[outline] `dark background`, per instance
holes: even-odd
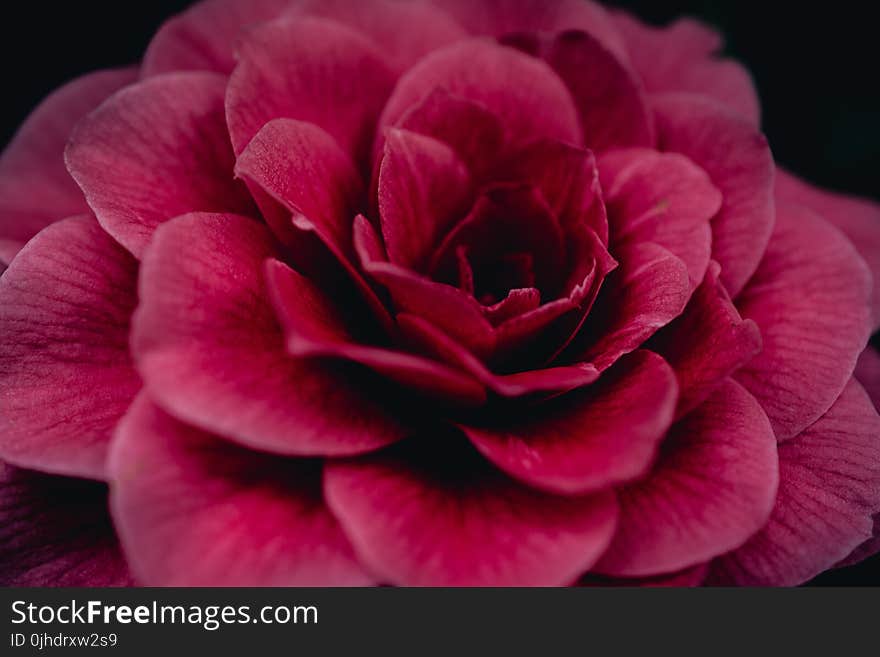
[[[749,2],[742,0],[618,0],[612,4],[632,10],[650,22],[663,23],[688,13],[715,25],[725,34],[728,53],[743,62],[754,76],[763,104],[763,125],[778,162],[820,185],[880,199],[880,83],[877,29],[870,3],[845,0],[828,3]],[[60,84],[89,70],[135,63],[163,19],[191,4],[186,0],[58,0],[54,2],[4,2],[0,32],[3,98],[0,104],[0,144],[5,145],[23,119],[41,99]],[[825,585],[880,585],[880,555],[862,565],[825,574],[814,583]]]

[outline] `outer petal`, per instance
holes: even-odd
[[[114,441],[110,462],[113,477],[111,499],[114,520],[133,570],[145,584],[163,586],[317,586],[362,585],[370,582],[357,563],[339,525],[324,504],[321,493],[321,462],[304,459],[285,459],[242,449],[174,420],[141,395],[121,423]]]
[[[568,584],[589,568],[607,544],[614,530],[616,510],[612,494],[584,497],[558,497],[536,492],[498,474],[467,446],[458,453],[454,436],[441,436],[435,444],[429,435],[412,439],[401,449],[348,461],[328,462],[325,473],[325,494],[332,511],[338,517],[362,561],[384,581],[395,584],[423,586],[523,586]]]
[[[829,411],[816,423],[792,439],[779,446],[780,472],[780,490],[770,520],[763,529],[737,550],[713,562],[710,580],[715,583],[728,584],[790,586],[800,584],[834,565],[872,535],[873,523],[872,514],[880,512],[880,420],[868,397],[858,383],[851,381]]]
[[[265,291],[261,267],[266,258],[277,256],[267,230],[255,221],[233,215],[192,214],[177,218],[158,231],[142,265],[140,280],[140,304],[134,319],[132,346],[138,368],[153,399],[182,419],[252,447],[289,454],[306,455],[350,454],[379,447],[402,436],[403,429],[367,394],[357,376],[316,362],[287,357],[282,334]]]
[[[447,14],[426,2],[403,2],[391,0],[306,0],[298,8],[301,12],[334,20],[358,30],[372,42],[381,48],[384,57],[395,71],[400,72],[408,68],[429,52],[463,38],[467,33]]]
[[[809,208],[837,227],[848,237],[871,270],[874,280],[872,303],[872,320],[875,331],[880,325],[880,204],[867,199],[835,193],[817,188],[799,179],[790,173],[777,168],[776,185],[776,196],[778,200],[795,203]]]
[[[681,19],[664,28],[650,26],[620,11],[613,16],[616,27],[624,39],[632,64],[643,80],[649,92],[689,92],[703,94],[721,102],[757,126],[760,122],[760,104],[756,89],[747,70],[735,61],[717,56],[723,45],[720,36],[708,27],[692,19]]]
[[[132,581],[117,541],[107,510],[107,495],[106,486],[92,482],[46,475],[17,469],[0,462],[0,585],[18,587],[101,587],[130,585]]]
[[[514,49],[477,39],[460,42],[429,54],[401,77],[382,114],[379,127],[395,125],[408,110],[438,87],[466,100],[479,103],[498,116],[504,127],[506,141],[511,147],[544,137],[577,144],[581,142],[581,132],[575,106],[564,84],[547,64]]]
[[[623,490],[620,495],[621,509],[620,526],[610,547],[597,566],[596,571],[604,574],[629,577],[651,575],[679,570],[705,561],[740,545],[764,525],[772,509],[779,480],[775,440],[768,421],[757,402],[739,385],[729,380],[712,396],[675,426],[663,445],[659,461],[648,478]]]
[[[547,402],[537,409],[531,409],[525,419],[514,412],[506,423],[461,427],[480,452],[504,471],[530,485],[560,494],[581,494],[605,489],[641,476],[648,470],[660,443],[672,421],[677,397],[677,388],[674,372],[658,355],[643,351],[636,354],[590,387]]]
[[[102,227],[139,258],[157,225],[178,215],[193,211],[222,211],[250,213],[255,210],[246,189],[233,179],[233,158],[225,125],[223,104],[225,81],[221,76],[207,73],[177,73],[154,78],[129,87],[116,94],[77,126],[65,153],[68,169],[81,188]]]
[[[477,381],[463,373],[437,362],[392,349],[363,344],[359,344],[346,323],[344,315],[314,284],[282,263],[273,260],[266,263],[267,284],[277,313],[285,332],[287,351],[295,357],[328,356],[352,360],[368,367],[411,389],[470,405],[479,405],[485,401],[486,395],[484,388]]]
[[[762,350],[761,333],[756,323],[749,319],[743,320],[720,281],[718,263],[711,263],[702,284],[698,287],[683,314],[655,335],[649,347],[661,354],[674,368],[681,388],[677,416],[683,415],[697,406],[725,379],[748,362]]]
[[[0,239],[6,244],[0,253],[0,259],[8,264],[24,243],[46,226],[60,219],[87,212],[88,208],[81,192],[69,175],[64,165],[63,155],[65,146],[76,123],[115,91],[136,79],[136,71],[132,69],[102,71],[86,75],[67,84],[48,96],[32,113],[20,128],[0,158]]]
[[[471,198],[470,181],[467,169],[451,148],[436,139],[400,129],[391,129],[386,132],[385,151],[379,174],[378,199],[384,241],[390,261],[401,266],[418,269],[422,267],[434,248],[453,223],[467,211],[467,203]]]
[[[63,220],[44,230],[27,245],[0,279],[0,458],[21,466],[50,472],[101,479],[111,431],[141,386],[128,352],[129,320],[136,304],[137,262],[102,231],[93,218],[85,216]]]
[[[780,204],[774,234],[760,267],[736,303],[742,316],[754,320],[760,327],[763,339],[763,352],[735,376],[762,404],[780,441],[793,437],[822,416],[835,400],[849,379],[869,334],[869,299],[871,284],[870,272],[847,239],[820,217],[803,208]]]
[[[560,34],[552,43],[545,56],[548,62],[566,84],[579,111],[585,146],[599,151],[610,147],[633,146],[653,146],[655,138],[653,120],[641,82],[625,61],[614,54],[595,37],[586,32],[571,31]]]
[[[619,268],[610,274],[582,333],[575,340],[572,349],[579,354],[578,359],[593,363],[600,371],[607,369],[621,356],[637,349],[658,330],[682,313],[689,296],[688,272],[684,263],[665,249],[653,243],[647,242],[629,245],[616,251],[621,263]]]
[[[609,152],[601,157],[598,164],[614,241],[653,242],[665,248],[680,258],[687,265],[692,287],[696,287],[703,279],[709,260],[712,245],[710,222],[722,206],[722,197],[705,172],[684,156],[671,153],[662,154],[652,150],[628,149]]]
[[[394,83],[394,78],[377,51],[364,37],[339,23],[313,17],[290,16],[261,25],[250,32],[240,48],[240,61],[229,81],[227,96],[227,115],[234,151],[239,154],[266,122],[276,118],[291,118],[316,124],[336,139],[340,146],[358,163],[364,162],[373,136],[376,119]]]
[[[142,66],[142,76],[148,76],[180,70],[201,70],[229,74],[235,66],[234,48],[245,27],[268,20],[278,15],[287,7],[294,3],[290,0],[204,0],[164,23],[148,46]]]
[[[758,266],[772,232],[774,220],[773,186],[774,164],[766,139],[749,121],[733,113],[723,105],[708,98],[689,94],[663,94],[651,98],[656,114],[660,150],[682,153],[707,172],[712,181],[721,192],[724,200],[721,210],[712,223],[712,256],[722,267],[721,280],[734,298]]]

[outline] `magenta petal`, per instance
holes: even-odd
[[[880,353],[873,347],[869,345],[861,354],[857,362],[854,374],[856,378],[865,389],[875,406],[880,411]]]
[[[384,156],[380,169],[378,185],[378,202],[385,245],[390,262],[406,267],[420,269],[440,239],[466,210],[472,194],[468,170],[449,146],[433,138],[398,129],[388,129],[386,133]]]
[[[75,124],[114,92],[136,79],[136,69],[102,71],[86,75],[63,86],[46,98],[31,114],[17,132],[0,157],[0,238],[4,243],[0,259],[8,264],[16,252],[41,229],[58,220],[87,212],[88,208],[82,193],[65,169],[63,153]]]
[[[246,189],[233,178],[233,158],[224,118],[224,77],[209,73],[178,73],[156,77],[129,87],[118,93],[78,124],[65,153],[68,169],[83,191],[103,228],[139,258],[157,226],[175,216],[194,211],[252,213],[254,208]]]
[[[276,213],[274,206],[266,207],[265,198],[261,204],[262,213],[278,237],[286,243],[293,241],[289,234],[296,229],[291,221],[291,214],[301,214],[314,225],[315,230],[322,239],[350,257],[352,253],[351,238],[351,222],[358,209],[363,190],[363,183],[349,156],[341,149],[334,139],[315,124],[289,119],[275,119],[265,124],[240,154],[235,165],[236,174],[283,206],[286,211]]]
[[[364,585],[371,581],[358,564],[343,533],[322,499],[320,460],[288,459],[246,450],[181,423],[161,411],[144,396],[139,397],[121,423],[114,441],[110,461],[112,474],[111,503],[114,520],[133,571],[147,586],[321,586]]]
[[[481,405],[486,399],[485,389],[477,381],[461,372],[436,362],[396,350],[359,344],[348,328],[345,319],[332,301],[311,282],[281,262],[271,260],[266,263],[267,284],[280,321],[284,329],[288,353],[296,357],[328,356],[351,360],[370,368],[411,389],[447,400],[468,405]]]
[[[683,155],[640,149],[628,149],[609,152],[600,157],[598,163],[609,221],[615,242],[653,242],[665,248],[677,256],[687,265],[692,287],[696,287],[702,281],[708,265],[712,247],[710,221],[722,206],[722,197],[705,172]]]
[[[542,137],[578,144],[582,138],[575,106],[564,84],[547,64],[516,50],[479,39],[472,39],[459,42],[429,54],[401,77],[382,114],[380,126],[395,125],[409,109],[419,103],[433,90],[440,88],[463,99],[481,104],[498,116],[505,130],[505,140],[513,147]]]
[[[742,547],[714,561],[710,578],[713,583],[726,584],[790,586],[802,583],[833,566],[873,535],[873,517],[880,509],[880,420],[868,397],[858,383],[851,381],[834,404],[824,416],[806,430],[779,446],[780,485],[775,507],[768,523]]]
[[[812,186],[781,169],[777,169],[776,184],[776,196],[778,200],[795,203],[811,209],[842,231],[850,240],[871,270],[874,280],[872,300],[872,324],[875,330],[880,326],[880,204],[867,199],[835,193]]]
[[[532,586],[568,584],[589,568],[608,544],[615,527],[616,507],[612,493],[581,497],[558,497],[529,489],[498,473],[467,445],[456,451],[458,436],[437,437],[417,436],[400,449],[347,461],[329,461],[325,471],[325,496],[363,563],[387,583],[416,586]]]
[[[690,92],[706,95],[722,103],[755,125],[760,124],[760,102],[750,75],[746,69],[735,61],[717,56],[723,45],[720,36],[710,28],[690,18],[681,19],[668,26],[660,28],[647,25],[623,12],[613,14],[615,23],[625,42],[632,63],[650,93],[673,92]]]
[[[774,217],[773,181],[775,165],[765,137],[746,119],[731,112],[728,108],[709,98],[686,94],[664,94],[651,98],[656,114],[660,150],[683,154],[704,170],[723,195],[722,208],[712,223],[712,256],[721,266],[721,280],[734,298],[756,269],[772,233]]]
[[[0,587],[103,587],[132,585],[132,580],[118,544],[107,508],[107,490],[104,484],[42,474],[18,469],[0,462]]]
[[[585,146],[598,151],[612,147],[653,146],[655,139],[653,120],[641,82],[625,61],[614,54],[595,37],[583,31],[568,31],[557,36],[549,47],[545,58],[567,86],[579,111]]]
[[[764,350],[736,374],[736,378],[762,403],[780,442],[795,436],[825,413],[846,385],[869,335],[869,297],[872,283],[870,273],[850,242],[831,225],[805,208],[779,203],[774,233],[760,267],[736,302],[742,316],[755,321],[761,330]]]
[[[467,33],[446,13],[426,2],[402,2],[394,0],[306,0],[296,6],[296,11],[334,20],[358,30],[372,42],[380,46],[384,57],[395,71],[404,71],[429,52],[463,38]]]
[[[0,455],[4,460],[28,468],[62,474],[100,479],[104,478],[104,462],[111,431],[141,386],[128,352],[129,320],[136,304],[137,262],[99,227],[93,217],[68,218],[45,229],[25,247],[0,279]]]
[[[291,118],[316,124],[337,140],[341,148],[358,164],[364,162],[373,137],[376,119],[395,81],[377,50],[362,36],[344,25],[324,19],[292,15],[258,26],[249,32],[239,51],[239,63],[229,81],[226,104],[229,131],[236,154],[240,153],[267,121],[278,118]]]
[[[596,571],[607,575],[633,577],[666,573],[698,564],[741,545],[767,521],[775,499],[778,480],[776,442],[768,421],[755,399],[736,383],[729,380],[706,401],[674,426],[662,446],[659,460],[648,478],[620,491],[621,514],[619,528],[611,545],[597,566]]]
[[[678,418],[696,407],[725,379],[748,362],[762,350],[761,331],[752,319],[743,320],[720,281],[718,263],[711,263],[702,284],[698,287],[683,314],[655,335],[649,346],[667,359],[675,370],[681,390],[677,412]]]
[[[291,358],[286,354],[283,335],[268,298],[263,278],[263,261],[277,255],[268,231],[258,222],[234,215],[193,214],[179,217],[162,226],[145,254],[140,276],[140,303],[133,322],[132,350],[152,399],[183,420],[255,448],[295,455],[333,455],[357,453],[375,448],[402,437],[404,429],[359,385],[356,378],[318,361]]]
[[[591,362],[602,372],[623,355],[637,349],[658,330],[668,324],[684,310],[690,294],[688,273],[685,264],[678,258],[662,247],[649,242],[626,245],[615,251],[621,266],[609,275],[584,330],[584,334],[576,338],[574,349],[580,354],[579,359]]]
[[[210,71],[229,74],[235,66],[234,47],[246,27],[268,20],[278,15],[291,4],[291,0],[203,0],[163,24],[148,46],[142,66],[142,75],[146,77],[169,72],[187,70]]]
[[[655,457],[658,445],[672,422],[677,396],[677,387],[674,373],[661,357],[643,350],[629,358],[588,388],[565,395],[529,412],[528,419],[512,417],[509,424],[462,426],[463,430],[483,455],[503,470],[527,484],[552,492],[564,494],[579,494],[601,490],[635,479],[646,473]]]

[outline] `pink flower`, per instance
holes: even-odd
[[[207,0],[165,24],[153,40],[139,69],[91,74],[57,91],[27,120],[0,162],[0,349],[0,509],[0,580],[12,584],[329,585],[798,584],[835,565],[877,552],[880,505],[880,419],[861,382],[880,398],[880,355],[863,349],[880,320],[880,207],[819,190],[778,169],[759,127],[759,104],[748,75],[737,63],[718,57],[719,36],[690,19],[659,30],[586,1]]]

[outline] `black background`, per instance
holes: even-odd
[[[728,53],[742,61],[753,74],[762,100],[764,128],[778,162],[820,185],[877,199],[880,192],[880,83],[877,29],[870,3],[845,0],[828,3],[751,2],[740,0],[686,0],[662,2],[657,0],[621,0],[611,3],[632,10],[651,22],[663,23],[687,13],[712,23],[725,34]],[[45,95],[69,79],[95,69],[129,64],[138,60],[153,33],[165,18],[191,4],[185,0],[59,0],[52,2],[5,2],[0,17],[0,62],[2,66],[0,113],[0,144],[5,144],[28,113]],[[880,584],[880,556],[864,564],[824,575],[814,583],[837,585]]]

